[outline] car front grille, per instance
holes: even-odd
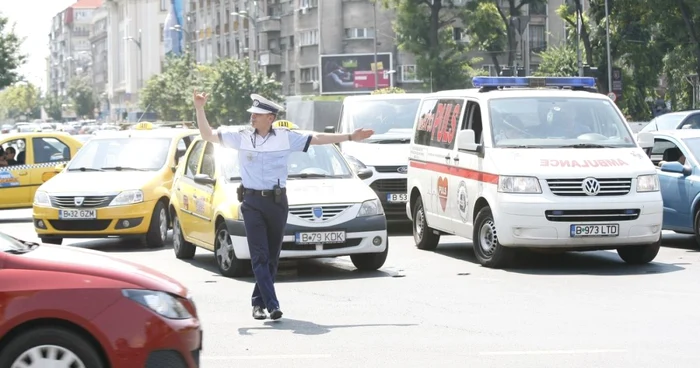
[[[319,206],[291,206],[288,211],[293,215],[304,220],[316,222],[321,221],[328,221],[338,216],[350,207],[350,205],[323,205]]]
[[[640,209],[615,209],[613,210],[549,210],[545,211],[545,215],[548,220],[554,222],[611,222],[636,220],[639,216],[641,212]]]
[[[385,193],[400,194],[407,193],[407,179],[380,179],[373,182],[370,186],[375,192],[381,193]],[[385,196],[380,195],[380,198],[384,198]]]
[[[68,208],[97,208],[104,207],[108,206],[115,197],[114,194],[110,196],[50,196],[52,207]],[[82,198],[82,205],[77,205],[75,198]]]
[[[101,231],[106,229],[110,224],[113,220],[49,220],[49,222],[54,229],[61,231]]]
[[[375,170],[380,173],[400,173],[405,174],[407,171],[407,165],[396,165],[392,166],[374,166]]]
[[[547,183],[551,192],[556,195],[561,196],[587,196],[583,188],[583,183],[585,179],[548,179]],[[596,180],[599,182],[600,188],[596,196],[618,196],[627,194],[631,191],[632,179],[628,178],[597,178]]]

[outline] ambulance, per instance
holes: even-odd
[[[497,268],[512,266],[517,251],[527,249],[543,249],[560,251],[616,250],[621,259],[630,264],[643,264],[653,261],[660,249],[663,206],[657,171],[643,150],[653,146],[653,136],[641,132],[635,140],[621,112],[607,96],[595,92],[594,78],[530,77],[474,77],[472,89],[443,91],[423,97],[414,125],[409,154],[407,214],[413,223],[413,235],[418,249],[433,250],[438,246],[441,235],[455,235],[472,240],[475,256],[483,266]]]

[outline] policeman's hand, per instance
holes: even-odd
[[[366,139],[370,137],[374,134],[374,130],[370,129],[366,129],[360,128],[361,129],[357,129],[351,134],[353,142],[354,141],[360,141]]]
[[[194,90],[194,107],[198,109],[203,108],[206,103],[208,96],[209,95],[203,92],[198,94],[196,90]]]

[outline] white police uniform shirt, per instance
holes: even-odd
[[[279,183],[281,187],[285,188],[288,175],[288,159],[291,152],[307,152],[313,135],[282,128],[272,128],[266,137],[259,136],[253,128],[250,127],[239,131],[218,129],[219,140],[224,147],[238,150],[238,158],[242,183],[245,188],[257,190],[270,190]]]

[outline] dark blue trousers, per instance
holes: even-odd
[[[246,194],[241,207],[251,259],[252,268],[256,281],[252,297],[252,306],[259,306],[271,311],[280,307],[276,294],[274,286],[288,213],[288,202],[285,194],[280,203],[275,203],[274,198],[251,194]]]

